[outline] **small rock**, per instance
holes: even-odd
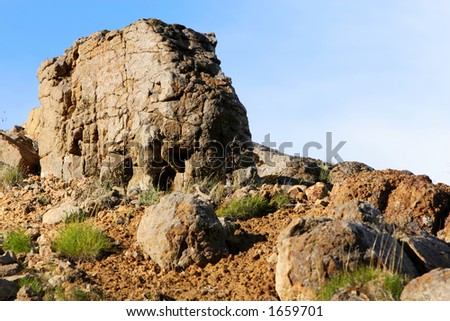
[[[277,263],[278,257],[277,253],[273,252],[275,253],[273,253],[266,259],[268,263],[274,264]]]
[[[0,255],[0,265],[6,265],[10,264],[17,263],[17,258],[14,252],[10,251],[6,251],[1,257]]]
[[[329,201],[324,199],[319,199],[315,201],[314,206],[319,207],[327,207],[329,203]]]
[[[314,203],[318,200],[323,199],[329,195],[329,191],[325,183],[319,182],[312,186],[308,187],[305,192],[307,197],[309,201]]]
[[[17,274],[20,270],[20,268],[18,264],[16,263],[12,264],[4,265],[0,265],[0,277],[13,276],[11,275]]]
[[[64,281],[65,283],[66,279],[64,276],[60,275],[55,275],[51,277],[50,277],[47,282],[50,287],[55,288],[58,286],[60,286]]]

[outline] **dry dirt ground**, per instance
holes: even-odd
[[[232,253],[214,265],[209,264],[204,268],[192,266],[183,271],[164,272],[149,258],[144,256],[136,245],[136,231],[141,218],[146,208],[123,202],[119,207],[98,212],[98,216],[88,219],[105,233],[114,241],[113,250],[101,259],[75,263],[75,267],[82,273],[84,282],[91,284],[94,289],[102,294],[105,300],[278,300],[275,288],[275,270],[276,260],[274,254],[278,233],[300,214],[288,209],[281,210],[260,218],[255,218],[245,221],[238,221],[240,228],[230,243]],[[15,188],[9,191],[0,192],[0,233],[15,228],[25,229],[36,238],[41,234],[53,235],[62,228],[62,224],[42,226],[42,215],[50,208],[54,207],[68,197],[75,195],[78,189],[83,189],[83,182],[64,183],[54,179],[46,179],[32,178],[29,183],[38,184],[39,188]],[[45,205],[41,204],[44,198],[52,203]]]

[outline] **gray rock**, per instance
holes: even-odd
[[[373,265],[393,269],[413,277],[418,274],[413,264],[397,242],[388,233],[381,233],[365,223],[336,220],[314,220],[296,219],[284,230],[279,235],[277,244],[278,254],[278,260],[276,270],[276,290],[282,300],[315,300],[317,289],[330,277],[344,270],[353,270],[360,265]]]
[[[419,277],[414,279],[406,285],[402,292],[400,299],[403,301],[450,301],[450,268],[437,268]]]
[[[248,166],[250,167],[235,170],[232,175],[233,179],[233,186],[236,187],[242,187],[248,185],[257,183],[259,181],[259,177],[257,176],[257,172],[256,167],[252,166]]]
[[[212,208],[209,204],[193,195],[176,192],[161,198],[159,203],[148,208],[139,225],[137,233],[137,241],[148,255],[163,269],[185,268],[192,264],[202,267],[209,263],[217,263],[228,251],[225,242],[227,234],[222,225],[217,218]]]
[[[404,248],[408,255],[413,261],[416,267],[420,273],[425,273],[437,268],[450,268],[450,247],[448,244],[434,236],[423,232],[421,235],[407,235],[403,233],[400,233],[399,240],[405,245]]]
[[[276,183],[294,185],[304,182],[316,182],[320,176],[321,168],[326,165],[324,162],[310,158],[292,156],[281,153],[274,149],[255,143],[253,143],[253,156],[257,171],[259,177],[263,178],[267,181]]]
[[[19,287],[16,282],[12,281],[9,281],[5,279],[0,278],[0,301],[5,301],[15,299],[16,296],[19,289]]]
[[[337,220],[357,221],[359,222],[370,223],[380,227],[386,227],[387,224],[385,223],[381,213],[372,203],[362,200],[352,200],[346,203],[333,207],[327,207],[321,216],[324,217]]]

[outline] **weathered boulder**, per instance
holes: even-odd
[[[25,173],[31,173],[35,174],[39,173],[40,168],[39,161],[39,155],[37,149],[37,145],[30,139],[24,135],[20,128],[16,127],[14,130],[6,132],[0,130],[0,163],[14,168],[20,168]],[[0,166],[0,172],[2,167]]]
[[[139,225],[137,233],[137,241],[143,249],[159,266],[165,270],[177,268],[184,268],[193,264],[203,267],[208,263],[217,263],[228,251],[225,241],[227,233],[217,218],[213,209],[209,204],[194,195],[176,192],[162,198],[159,203],[148,208]]]
[[[45,212],[42,218],[42,223],[45,224],[56,224],[62,222],[71,218],[71,216],[77,215],[80,211],[80,208],[70,201],[67,201],[60,205]]]
[[[251,139],[245,108],[240,102],[231,84],[231,79],[225,76],[220,68],[220,62],[215,54],[216,38],[212,33],[202,34],[180,25],[169,25],[155,19],[142,19],[120,30],[98,32],[78,40],[60,57],[44,61],[38,70],[40,111],[35,111],[30,115],[28,133],[38,140],[43,177],[50,174],[67,179],[86,176],[97,176],[130,186],[144,189],[153,184],[165,189],[172,184],[178,189],[192,180],[199,180],[217,173],[221,174],[251,163],[251,157],[246,157]]]
[[[397,226],[402,229],[417,232],[423,229],[433,234],[442,229],[445,220],[449,213],[450,205],[450,200],[445,192],[441,189],[432,184],[431,180],[426,176],[417,176],[405,171],[387,170],[377,171],[365,171],[355,174],[349,174],[347,178],[341,183],[334,184],[330,197],[331,201],[329,205],[332,208],[356,199],[368,201],[381,211],[386,222]]]
[[[413,277],[418,274],[413,264],[397,242],[387,233],[381,232],[363,223],[358,222],[304,219],[300,218],[292,221],[290,225],[280,233],[277,244],[278,256],[276,271],[276,291],[282,300],[315,300],[317,290],[327,279],[344,270],[353,270],[362,264],[367,265],[371,264],[396,270]]]
[[[403,301],[450,301],[450,268],[437,268],[419,277],[414,279],[406,285],[402,292],[400,299]]]
[[[253,142],[253,157],[259,177],[263,178],[267,181],[272,181],[284,184],[289,184],[293,185],[298,184],[301,182],[316,182],[319,178],[321,170],[326,164],[319,160],[305,157],[291,156],[280,152],[274,149]]]

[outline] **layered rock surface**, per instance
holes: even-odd
[[[40,108],[31,113],[27,124],[28,134],[39,142],[42,172],[43,177],[50,174],[67,179],[86,176],[97,176],[130,186],[145,188],[153,184],[165,189],[174,182],[177,189],[189,182],[239,167],[251,158],[242,161],[241,155],[248,152],[243,144],[251,141],[246,111],[231,85],[231,80],[220,70],[220,63],[215,54],[216,39],[214,34],[202,34],[180,25],[168,25],[155,19],[137,21],[122,30],[98,32],[78,40],[62,56],[44,61],[38,70]]]

